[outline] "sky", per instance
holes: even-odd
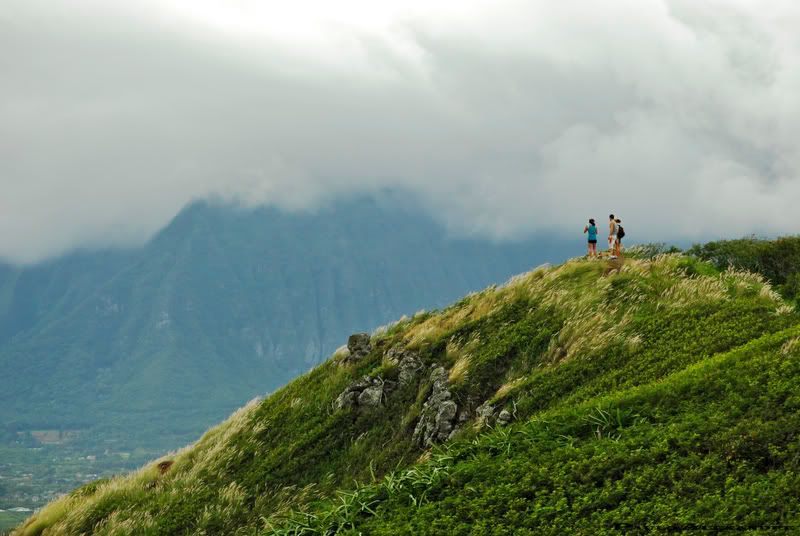
[[[273,205],[290,210],[312,210],[343,197],[391,189],[408,191],[455,233],[497,239],[516,239],[538,231],[579,234],[588,216],[604,221],[612,210],[623,218],[628,236],[642,241],[800,233],[800,18],[800,4],[794,1],[696,0],[423,1],[217,0],[1,0],[0,5],[0,258],[27,264],[79,247],[141,244],[192,200],[212,197],[248,206]]]

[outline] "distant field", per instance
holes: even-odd
[[[30,515],[30,512],[14,512],[2,511],[0,514],[0,535],[7,534],[10,530],[18,525]]]

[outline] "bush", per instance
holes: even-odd
[[[760,273],[772,283],[780,288],[790,283],[786,290],[792,293],[792,297],[797,296],[797,274],[800,269],[800,236],[790,236],[771,240],[759,239],[754,237],[732,240],[710,242],[703,245],[696,245],[689,249],[687,253],[710,262],[718,268],[723,270],[731,267]]]

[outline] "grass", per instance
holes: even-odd
[[[467,297],[443,310],[418,314],[375,332],[372,353],[354,365],[330,360],[265,399],[252,401],[193,445],[155,461],[136,472],[81,489],[41,510],[19,529],[19,534],[141,533],[246,534],[558,534],[566,532],[685,531],[700,525],[756,531],[776,524],[797,524],[798,459],[800,343],[800,316],[761,276],[652,248],[607,276],[605,263],[574,260],[557,267],[541,268]],[[451,393],[465,419],[455,440],[425,452],[409,440],[430,388],[426,372],[416,384],[397,387],[381,408],[335,411],[331,403],[348,384],[366,374],[390,379],[397,372],[383,361],[387,351],[398,346],[417,353],[426,368],[443,365],[448,371]],[[486,401],[513,414],[511,425],[475,427],[473,410]],[[163,475],[157,465],[163,461],[175,462]]]

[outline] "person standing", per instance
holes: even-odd
[[[615,251],[616,242],[617,226],[614,214],[609,214],[609,226],[608,245],[608,249],[611,256],[613,256]]]
[[[597,243],[597,228],[595,224],[595,220],[590,217],[588,225],[586,225],[583,232],[588,235],[588,255],[589,259],[597,257],[597,251],[596,247]]]
[[[621,257],[621,251],[622,247],[621,242],[625,235],[624,229],[620,218],[615,219],[616,227],[616,234],[615,241],[614,256]]]

